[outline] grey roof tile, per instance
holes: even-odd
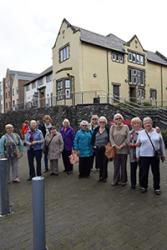
[[[107,36],[100,35],[96,33],[89,31],[80,28],[80,40],[84,42],[88,43],[105,48],[106,48],[119,51],[121,52],[125,52],[125,50],[123,46],[124,42],[123,40],[119,38],[112,34],[110,34]]]
[[[44,76],[48,75],[48,74],[52,73],[53,69],[53,67],[51,66],[49,67],[35,77],[25,84],[26,85],[30,84],[30,83],[35,81],[43,77]]]
[[[28,80],[28,78],[32,79],[32,77],[36,77],[38,74],[37,73],[33,73],[20,71],[12,70],[8,69],[9,74],[13,75],[17,75],[17,78],[22,79],[23,78],[27,78]]]
[[[161,54],[156,52],[156,53],[150,51],[146,51],[147,55],[147,59],[150,61],[161,64],[167,66],[167,59],[166,61],[164,56],[164,58],[161,56],[159,55]]]

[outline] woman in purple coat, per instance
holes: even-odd
[[[69,158],[70,154],[71,156],[72,151],[74,136],[74,131],[72,127],[71,128],[70,123],[68,119],[64,119],[63,123],[62,123],[63,125],[60,131],[61,134],[64,142],[64,149],[62,153],[62,156],[65,169],[64,172],[68,173],[66,174],[71,174],[73,170],[73,165],[70,163]]]

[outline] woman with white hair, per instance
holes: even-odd
[[[90,176],[90,172],[92,161],[92,157],[93,153],[91,143],[92,133],[88,126],[89,124],[87,121],[83,120],[82,120],[80,124],[80,128],[77,132],[74,139],[74,149],[77,153],[79,156],[79,178],[88,177]]]
[[[31,181],[33,177],[37,176],[41,176],[41,164],[42,152],[42,148],[44,140],[44,138],[41,130],[38,129],[38,126],[36,121],[35,120],[31,120],[30,123],[30,128],[28,132],[26,133],[25,138],[25,143],[27,147],[27,154],[29,166],[29,179],[27,180]],[[35,172],[34,162],[34,158],[36,159],[36,163],[37,163],[36,167],[36,171]]]
[[[2,136],[0,140],[0,155],[1,157],[5,157],[8,159],[9,167],[8,177],[9,181],[12,181],[19,184],[20,180],[18,173],[18,161],[21,156],[23,152],[23,143],[20,137],[17,133],[14,133],[14,128],[12,124],[7,124],[5,127],[6,132],[5,135]]]
[[[141,162],[137,161],[136,154],[137,141],[138,135],[142,129],[142,122],[140,118],[138,117],[133,117],[131,121],[132,130],[130,132],[130,148],[129,152],[130,160],[130,172],[131,184],[131,188],[134,189],[136,188],[136,183],[137,183],[136,179],[136,175],[138,166],[139,166],[139,186],[140,184],[140,163]]]
[[[62,125],[63,125],[60,131],[61,134],[63,139],[64,144],[64,148],[62,154],[63,162],[65,170],[63,171],[66,172],[68,174],[72,174],[73,170],[73,166],[70,162],[69,157],[71,155],[72,151],[73,144],[74,138],[74,131],[72,127],[70,125],[70,121],[68,119],[64,119]]]
[[[49,129],[51,128],[52,124],[52,118],[48,115],[44,115],[42,120],[42,124],[41,122],[39,122],[38,127],[38,129],[42,131],[43,136],[45,139],[46,134],[49,134]],[[49,168],[48,167],[48,151],[43,151],[44,155],[44,161],[45,169],[44,173],[48,172]]]
[[[103,116],[101,116],[98,121],[99,126],[98,127],[94,129],[91,142],[92,146],[95,151],[97,166],[100,170],[99,173],[99,182],[106,182],[108,175],[107,168],[108,160],[106,156],[105,155],[105,147],[109,141],[109,129],[107,126],[107,119]]]
[[[115,147],[116,151],[116,155],[114,159],[114,172],[113,181],[112,185],[115,186],[119,184],[123,185],[124,187],[127,183],[127,159],[129,148],[129,130],[128,126],[123,123],[124,118],[123,117],[121,114],[118,113],[114,115],[114,123],[116,123],[112,125],[110,129],[110,141],[112,146]]]
[[[153,186],[155,194],[160,195],[160,167],[159,169],[160,161],[160,157],[163,162],[165,159],[165,149],[163,139],[160,133],[157,133],[156,128],[155,130],[152,126],[153,123],[151,118],[150,117],[146,117],[143,119],[143,123],[144,129],[139,133],[137,141],[136,155],[138,160],[140,160],[141,178],[141,192],[143,193],[147,192],[148,184],[149,167],[151,166],[151,168],[153,176]]]

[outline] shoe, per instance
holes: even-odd
[[[131,189],[135,190],[136,188],[137,187],[133,185],[132,184]]]
[[[113,186],[117,186],[119,184],[117,183],[112,183],[111,185]]]
[[[44,169],[46,170],[42,173],[46,173],[50,170],[46,169]]]
[[[56,176],[59,176],[59,174],[57,173],[53,174]]]
[[[102,180],[103,183],[106,183],[107,181],[106,177],[105,179]]]
[[[157,195],[160,195],[161,193],[160,189],[156,189],[155,191],[154,189],[154,193]]]
[[[103,180],[103,178],[101,176],[98,181],[98,182],[102,182]]]
[[[123,187],[127,185],[127,182],[122,182],[121,185]]]
[[[71,175],[72,173],[72,171],[67,171],[67,175]]]
[[[32,181],[32,178],[30,177],[26,180],[28,181]]]
[[[13,182],[14,183],[20,183],[20,179],[18,177],[14,179]]]
[[[51,176],[57,175],[54,173],[50,173],[50,177]]]
[[[147,189],[143,187],[141,187],[141,193],[146,193],[147,191]]]
[[[65,172],[67,172],[67,170],[62,171]]]

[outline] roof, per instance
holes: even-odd
[[[51,66],[49,67],[39,74],[34,78],[30,80],[30,81],[25,84],[26,85],[27,85],[45,76],[52,73],[53,69],[53,67]]]
[[[79,31],[80,33],[80,40],[83,42],[91,44],[96,46],[100,46],[100,47],[118,51],[119,52],[125,53],[124,45],[128,44],[130,41],[134,39],[134,37],[138,37],[135,35],[127,42],[126,42],[113,34],[110,34],[106,36],[101,35],[78,27],[70,24],[66,19],[63,19],[63,22],[66,22],[69,28],[70,26],[74,33],[75,32]],[[144,50],[147,54],[147,59],[152,62],[167,66],[167,58],[158,52],[153,52]]]
[[[125,42],[123,40],[112,34],[110,34],[106,36],[100,35],[89,31],[84,29],[80,29],[80,39],[81,41],[96,45],[97,46],[98,46],[110,49],[119,51],[124,53],[125,51],[124,46],[123,46]]]
[[[150,51],[146,51],[147,55],[147,59],[152,62],[159,63],[159,64],[167,66],[167,58],[164,57],[166,56],[164,56],[158,52],[154,52],[156,53]]]
[[[13,70],[7,69],[8,74],[13,75],[17,77],[17,79],[22,80],[28,80],[28,81],[32,79],[38,75],[37,73],[33,73],[20,71]]]

